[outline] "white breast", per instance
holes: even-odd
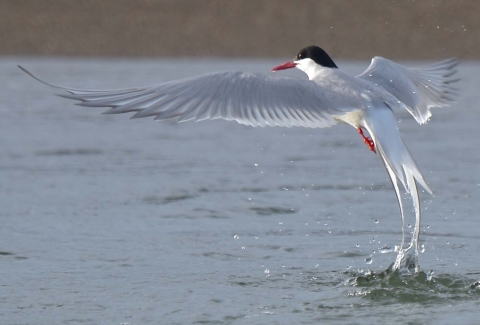
[[[352,111],[342,115],[339,115],[333,116],[336,121],[346,123],[356,128],[357,128],[363,125],[362,121],[364,117],[364,110],[360,109],[354,111]]]

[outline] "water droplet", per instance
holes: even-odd
[[[284,223],[283,222],[279,222],[280,225]]]
[[[269,269],[265,269],[264,272],[267,276],[269,276],[270,270]]]
[[[259,165],[256,163],[253,165],[256,167]]]
[[[244,246],[243,245],[241,249],[244,250],[247,248]]]
[[[359,246],[360,248],[360,244],[359,244],[354,245],[358,248]]]
[[[373,260],[371,257],[369,257],[365,259],[365,263],[368,264],[372,264]]]
[[[434,271],[432,270],[430,270],[427,275],[427,281],[431,281],[433,277]]]
[[[346,269],[348,270],[352,268],[352,265],[348,265]]]
[[[410,228],[413,226],[411,224],[407,224],[407,227]]]
[[[358,272],[360,273],[363,273],[363,268],[358,268]]]
[[[395,250],[391,247],[385,247],[387,246],[380,248],[379,247],[378,252],[383,254],[392,252]]]
[[[423,253],[425,252],[425,246],[426,245],[422,244],[420,246],[420,252]]]
[[[378,221],[377,219],[373,221],[377,224],[379,223],[379,220]]]
[[[240,237],[238,235],[234,235],[234,239],[239,239]]]
[[[328,230],[328,233],[331,234],[332,233],[331,230]]]

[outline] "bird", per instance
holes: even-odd
[[[402,240],[395,262],[389,267],[394,271],[403,268],[414,268],[415,272],[421,271],[418,262],[420,222],[421,218],[417,183],[429,193],[433,194],[400,136],[394,110],[407,110],[419,124],[424,124],[431,118],[431,108],[448,106],[454,99],[457,89],[451,85],[458,80],[454,78],[458,61],[452,58],[419,68],[408,68],[382,57],[374,57],[366,70],[357,76],[353,76],[338,68],[326,51],[317,46],[309,46],[300,50],[294,58],[273,68],[271,72],[297,68],[305,73],[309,79],[284,76],[277,73],[263,74],[240,71],[215,72],[166,82],[157,85],[113,90],[91,90],[68,88],[47,83],[20,66],[23,71],[40,82],[63,91],[59,96],[78,101],[77,105],[87,107],[103,107],[110,108],[103,114],[117,114],[133,112],[132,118],[154,117],[156,121],[176,118],[178,122],[222,119],[256,127],[270,126],[320,128],[328,127],[341,123],[347,123],[356,129],[370,150],[378,154],[386,169],[395,191],[402,219]],[[416,222],[410,245],[405,249],[404,212],[399,182],[411,196],[415,212]]]

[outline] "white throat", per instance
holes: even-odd
[[[320,65],[316,63],[311,59],[310,58],[306,58],[293,62],[297,64],[296,67],[297,68],[307,74],[308,78],[311,80],[318,76],[319,75],[331,69],[327,68]]]

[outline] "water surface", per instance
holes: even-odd
[[[53,96],[55,91],[29,78],[15,66],[20,63],[46,80],[68,86],[86,88],[113,88],[152,84],[207,71],[240,69],[267,73],[278,61],[190,60],[82,60],[7,58],[0,59],[0,207],[0,324],[370,324],[374,323],[405,324],[476,324],[480,315],[479,204],[480,185],[479,144],[480,64],[468,61],[460,66],[460,98],[451,108],[436,109],[431,122],[420,127],[406,113],[399,114],[401,134],[435,195],[421,194],[423,216],[420,263],[424,273],[406,278],[382,272],[395,260],[393,248],[401,242],[401,223],[395,195],[379,157],[370,152],[354,129],[344,125],[326,129],[253,128],[222,120],[194,123],[155,122],[150,119],[129,120],[127,115],[100,115],[101,109],[76,107],[71,101]],[[340,62],[340,66],[355,74],[366,67],[367,63]]]

